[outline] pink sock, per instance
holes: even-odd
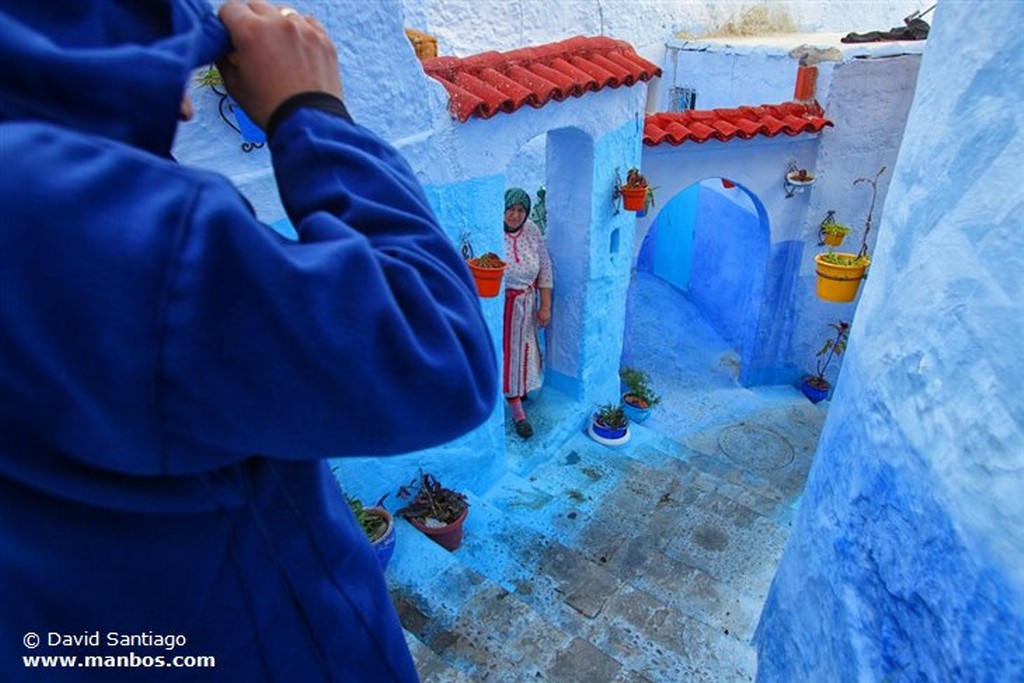
[[[526,415],[522,405],[521,399],[518,397],[507,398],[507,401],[512,411],[514,422],[519,422],[526,419]]]

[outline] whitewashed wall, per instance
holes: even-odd
[[[733,0],[573,0],[554,2],[541,0],[402,0],[407,25],[438,36],[441,55],[465,56],[488,50],[501,51],[560,40],[577,35],[605,35],[630,42],[642,56],[660,63],[666,42],[682,31],[697,35],[729,26],[762,26],[766,29],[808,32],[839,31],[846,32],[885,29],[902,24],[904,17],[931,4],[904,0],[824,0],[812,2],[801,0],[774,0],[770,2],[737,2]]]

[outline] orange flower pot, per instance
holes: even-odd
[[[645,207],[647,192],[647,187],[633,187],[621,186],[620,191],[623,198],[623,206],[626,211],[642,211]]]
[[[823,239],[824,244],[831,246],[837,246],[841,245],[844,240],[845,236],[840,234],[833,234],[825,233]]]
[[[483,298],[492,298],[498,296],[501,290],[501,284],[506,264],[502,263],[499,267],[482,267],[474,263],[474,258],[466,262],[473,275],[479,296]]]

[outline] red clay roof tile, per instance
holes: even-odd
[[[510,113],[526,105],[538,108],[553,100],[560,101],[609,87],[629,86],[661,75],[661,68],[640,57],[628,43],[610,38],[577,36],[564,41],[502,53],[486,52],[464,58],[442,57],[424,60],[423,66],[426,73],[443,84],[451,96],[450,109],[454,117],[464,122],[472,116],[488,119],[501,111]]]
[[[688,141],[702,143],[712,138],[724,141],[737,137],[749,139],[757,135],[773,137],[782,133],[793,136],[803,133],[820,132],[825,126],[833,126],[832,122],[825,118],[822,108],[816,103],[808,104],[796,102],[774,105],[749,106],[730,109],[696,110],[674,113],[657,113],[648,115],[645,119],[643,142],[647,145],[654,146],[664,143],[678,145]]]

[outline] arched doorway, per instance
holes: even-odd
[[[763,292],[769,257],[770,235],[767,213],[759,199],[745,187],[717,178],[709,178],[692,184],[675,195],[664,205],[649,228],[637,255],[636,270],[651,274],[674,287],[703,316],[711,327],[736,354],[736,378],[743,384],[750,384],[750,370],[756,354],[755,341],[762,311]]]
[[[512,471],[527,470],[534,454],[543,453],[542,449],[533,447],[541,440],[555,441],[575,429],[574,413],[579,412],[584,372],[582,367],[586,353],[583,326],[585,297],[590,273],[589,254],[594,143],[590,135],[576,128],[561,128],[541,134],[524,143],[510,160],[506,173],[506,187],[523,187],[536,202],[538,189],[543,187],[546,216],[545,238],[552,262],[555,281],[551,323],[541,336],[545,370],[544,389],[526,403],[526,411],[536,434],[525,443],[508,430],[507,450]]]

